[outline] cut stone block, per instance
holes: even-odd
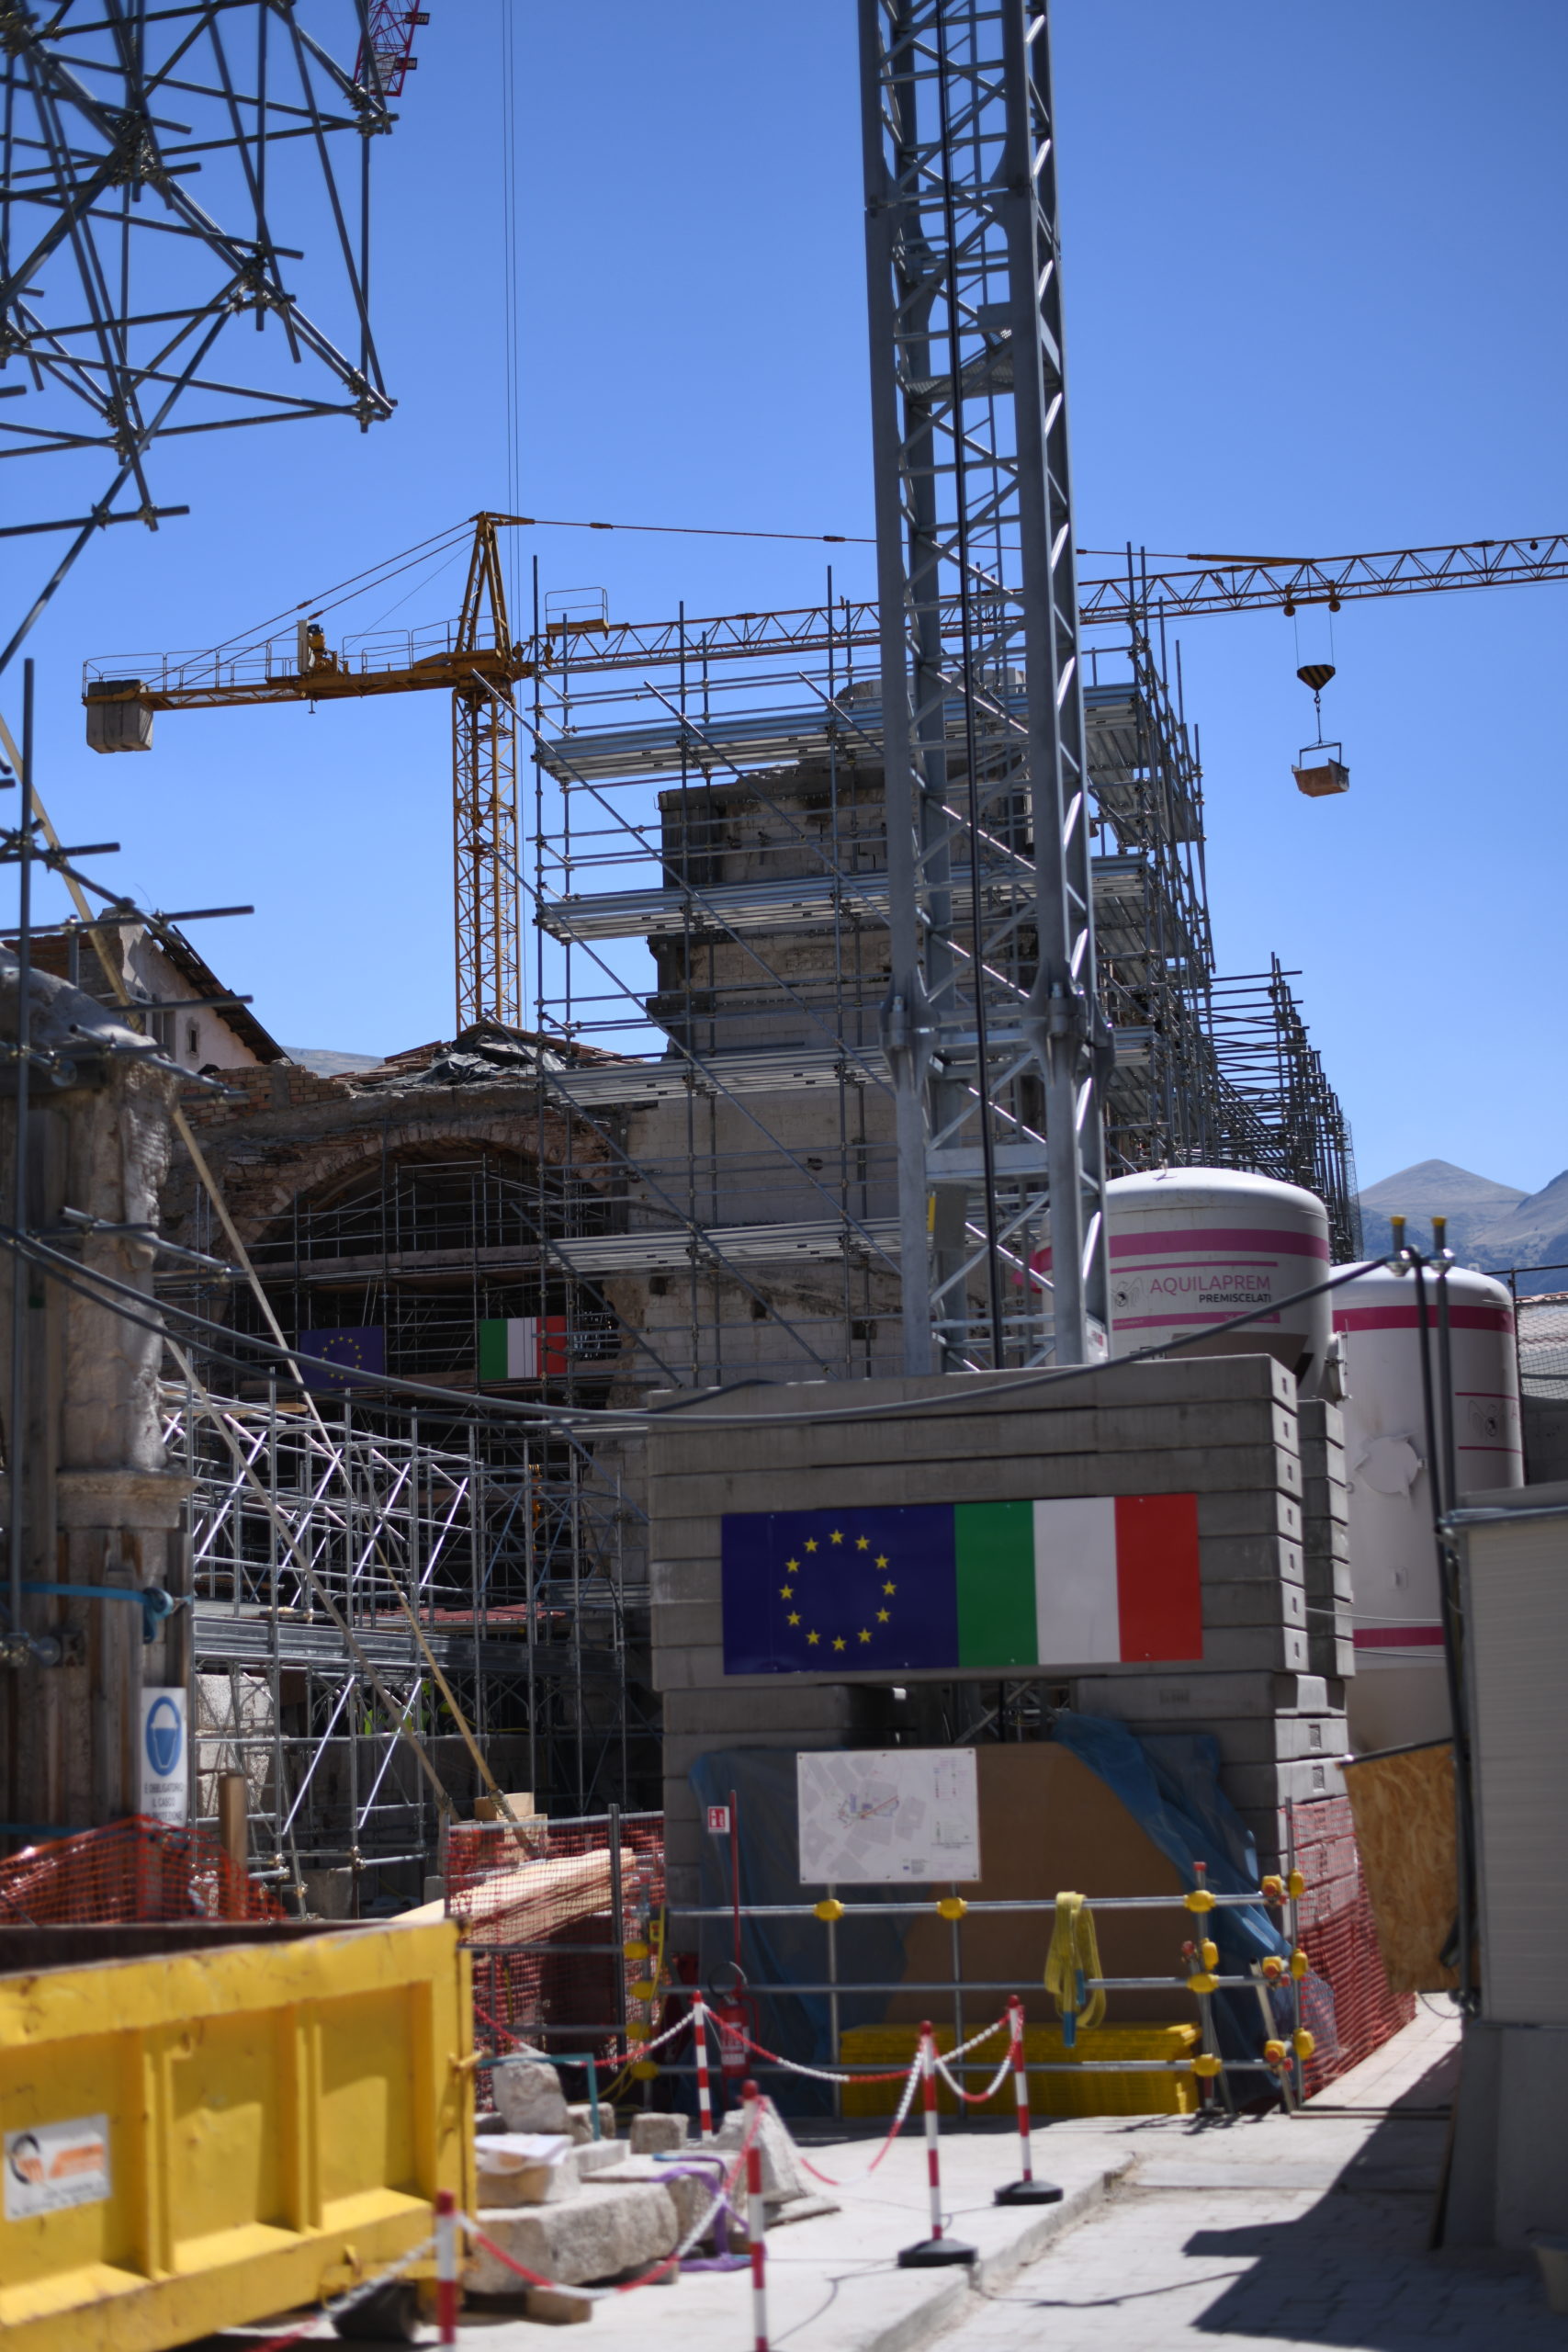
[[[595,2177],[592,2185],[596,2191],[632,2183],[650,2183],[661,2187],[674,2201],[678,2216],[679,2242],[684,2245],[691,2233],[710,2214],[722,2177],[711,2164],[694,2173],[649,2156],[626,2157],[614,2170]],[[733,2235],[744,2236],[744,2228],[738,2224]]]
[[[1301,1584],[1303,1577],[1303,1548],[1300,1543],[1273,1535],[1205,1536],[1200,1532],[1202,1583],[1248,1581]]]
[[[514,2260],[555,2285],[570,2286],[592,2283],[671,2255],[678,2242],[677,2209],[663,2184],[639,2183],[587,2188],[563,2202],[523,2210],[482,2211],[479,2218],[484,2232]],[[522,2282],[481,2245],[476,2248],[466,2282],[476,2294],[514,2294]]]
[[[594,2301],[587,2296],[558,2289],[529,2287],[525,2291],[524,2301],[525,2317],[533,2323],[547,2324],[567,2324],[586,2323],[592,2318]]]
[[[1283,1626],[1205,1629],[1202,1664],[1218,1670],[1266,1668],[1287,1672],[1305,1672],[1311,1664],[1305,1631]]]
[[[1278,1490],[1206,1492],[1199,1498],[1199,1526],[1201,1542],[1214,1537],[1277,1534],[1290,1541],[1300,1541],[1303,1531],[1300,1502]]]
[[[607,2136],[596,2142],[591,2140],[576,2146],[573,2151],[573,2161],[580,2179],[585,2180],[623,2162],[628,2152],[627,2141]]]
[[[513,2208],[540,2204],[575,2192],[580,2183],[570,2142],[565,2134],[509,2133],[481,2135],[476,2142],[478,2197],[482,2208]]]
[[[684,2115],[647,2112],[633,2117],[629,2125],[628,2143],[632,2155],[641,2155],[678,2151],[687,2147],[689,2120]]]
[[[761,2157],[762,2191],[765,2203],[775,2204],[811,2193],[809,2182],[800,2169],[795,2143],[770,2099],[763,2098],[756,2143]],[[734,2154],[744,2143],[748,2120],[742,2108],[727,2114],[714,2144],[717,2150]]]
[[[1345,1784],[1337,1759],[1326,1758],[1235,1767],[1226,1772],[1226,1790],[1238,1809],[1249,1815],[1260,1807],[1282,1805],[1289,1799],[1300,1804],[1325,1796],[1343,1796]]]
[[[556,2066],[544,2062],[513,2058],[493,2068],[494,2100],[509,2132],[532,2133],[547,2132],[563,2134],[569,2141],[573,2137],[570,2113]]]
[[[1231,1767],[1343,1758],[1348,1747],[1348,1736],[1344,1717],[1311,1719],[1264,1715],[1228,1720],[1209,1718],[1202,1728],[1215,1739],[1227,1777]],[[1127,1726],[1137,1737],[1156,1736],[1172,1729],[1169,1722],[1128,1718]]]

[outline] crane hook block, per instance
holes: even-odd
[[[1309,662],[1299,667],[1296,673],[1301,682],[1315,695],[1319,694],[1331,681],[1337,673],[1335,665],[1327,662]]]

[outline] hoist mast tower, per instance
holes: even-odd
[[[859,0],[891,963],[882,1029],[896,1085],[905,1369],[914,1374],[953,1363],[1087,1362],[1107,1311],[1101,1088],[1111,1062],[1109,1031],[1097,1004],[1087,759],[1078,651],[1048,19],[1043,0]]]

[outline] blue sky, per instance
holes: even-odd
[[[518,155],[524,511],[860,533],[871,518],[852,0],[800,0],[767,12],[716,0],[559,8],[531,0],[434,0],[396,134],[380,153],[377,322],[398,414],[369,436],[327,423],[164,446],[157,491],[195,509],[154,537],[121,529],[91,549],[31,645],[39,663],[41,789],[69,838],[125,843],[100,870],[166,907],[254,899],[254,919],[201,927],[205,951],[286,1042],[387,1052],[450,1030],[449,821],[445,698],[161,718],[152,757],[103,761],[83,748],[77,680],[84,656],[208,644],[506,494],[500,11],[514,11]],[[1239,0],[1055,0],[1078,537],[1088,546],[1324,554],[1563,527],[1568,18],[1559,1],[1325,0],[1262,9]],[[1568,587],[1357,604],[1337,617],[1328,709],[1354,774],[1348,797],[1308,803],[1288,774],[1311,717],[1294,666],[1325,648],[1276,614],[1190,622],[1181,637],[1189,709],[1202,727],[1216,939],[1223,968],[1251,971],[1280,951],[1352,1121],[1365,1181],[1431,1155],[1534,1189],[1568,1163],[1560,986],[1564,751],[1553,711]],[[532,534],[547,587],[601,584],[622,617],[813,602],[825,552],[774,544]],[[2,542],[7,611],[37,584],[39,542]],[[869,550],[835,549],[840,587],[870,588]],[[451,574],[405,616],[438,617],[456,599]],[[37,481],[12,489],[17,511],[39,511]]]

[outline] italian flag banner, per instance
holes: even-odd
[[[734,1674],[942,1669],[976,1673],[1202,1658],[1197,1498],[1190,1493],[725,1515],[722,1540],[724,1671]]]
[[[482,1319],[478,1326],[479,1377],[481,1383],[531,1380],[564,1375],[568,1370],[568,1318],[563,1315],[541,1317]]]

